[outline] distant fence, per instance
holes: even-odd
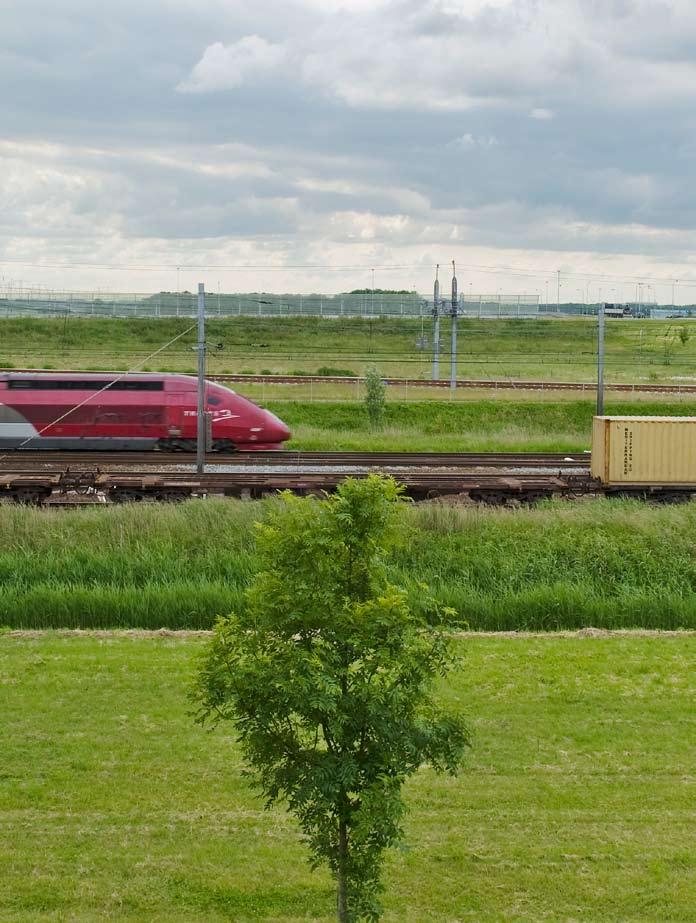
[[[262,317],[290,316],[335,317],[430,317],[433,312],[433,302],[415,293],[394,294],[366,293],[361,294],[313,295],[249,293],[237,294],[206,292],[206,316],[213,317],[257,316]],[[195,317],[197,310],[197,296],[189,292],[162,292],[154,294],[134,294],[61,292],[31,289],[12,289],[6,291],[0,290],[0,317],[54,316],[167,318],[172,317]],[[463,316],[482,317],[522,317],[537,316],[540,312],[538,297],[526,295],[478,295],[467,294],[458,303],[458,313]],[[439,303],[439,312],[445,316],[451,312],[450,302],[443,301]]]

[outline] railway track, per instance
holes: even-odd
[[[573,382],[535,381],[504,379],[457,379],[456,388],[504,390],[559,391],[570,391],[591,394],[596,392],[596,384],[592,382]],[[332,376],[319,376],[216,374],[207,375],[208,380],[233,383],[324,384],[356,384],[364,381],[362,377]],[[627,393],[643,392],[652,393],[681,394],[696,394],[696,383],[675,385],[638,382],[634,383],[605,383],[606,390]],[[384,378],[385,383],[394,386],[450,389],[451,383],[449,379],[440,379]],[[41,372],[46,370],[28,368],[12,369],[0,368],[0,372],[27,373]],[[56,371],[68,374],[80,374],[79,370],[61,369]],[[104,374],[123,374],[123,370],[107,370]]]
[[[349,466],[364,468],[398,469],[405,468],[451,468],[462,469],[483,467],[508,469],[545,467],[561,470],[589,466],[589,453],[547,453],[359,452],[306,452],[282,450],[223,454],[214,453],[206,455],[206,465],[242,468],[271,467],[306,467],[339,468]],[[45,470],[49,468],[129,468],[133,466],[146,466],[152,469],[195,464],[195,456],[188,453],[140,452],[112,452],[104,453],[37,450],[8,451],[0,455],[0,470]]]
[[[534,381],[503,379],[456,379],[456,387],[464,389],[555,391],[572,391],[591,394],[596,393],[596,383]],[[269,375],[219,375],[209,375],[211,380],[234,383],[250,382],[287,384],[320,383],[353,384],[365,381],[360,377]],[[669,385],[642,383],[605,383],[606,390],[630,393],[641,392],[687,394],[696,394],[696,385]],[[435,388],[449,389],[452,382],[448,379],[421,379],[383,378],[385,384],[393,386]]]

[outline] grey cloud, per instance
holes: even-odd
[[[412,246],[459,245],[642,253],[656,259],[685,248],[689,232],[696,228],[696,184],[692,181],[696,134],[691,114],[696,90],[696,10],[683,0],[511,0],[506,4],[457,4],[426,0],[398,0],[336,13],[302,1],[230,4],[215,0],[138,3],[128,0],[105,11],[79,0],[63,4],[31,1],[10,20],[0,48],[0,115],[4,138],[19,145],[14,151],[0,145],[0,192],[11,213],[0,216],[0,246],[13,247],[18,240],[69,239],[87,255],[95,235],[128,241],[209,241],[210,252],[229,243],[275,241],[280,253],[309,254],[361,241],[392,261]]]

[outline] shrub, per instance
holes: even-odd
[[[317,369],[316,375],[326,377],[357,377],[356,373],[349,369],[345,369],[322,366]]]
[[[374,367],[369,367],[365,376],[365,385],[366,389],[365,398],[365,405],[371,429],[377,429],[381,428],[383,422],[385,411],[385,401],[386,387],[382,378],[378,370]]]

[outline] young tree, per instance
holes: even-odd
[[[365,405],[367,412],[370,425],[372,429],[379,429],[382,425],[385,412],[385,404],[386,386],[377,368],[371,366],[366,370],[365,379]]]
[[[411,611],[404,591],[388,583],[383,557],[396,535],[395,509],[402,490],[393,479],[374,476],[345,482],[331,498],[319,502],[285,495],[258,532],[261,565],[239,613],[218,620],[197,679],[198,721],[231,721],[252,774],[270,806],[284,800],[307,836],[314,866],[326,861],[337,883],[337,919],[342,923],[378,919],[384,850],[401,837],[402,784],[426,762],[438,771],[457,772],[469,740],[466,726],[459,715],[437,708],[432,695],[434,681],[452,667],[456,659],[449,636],[442,628],[442,615],[434,610],[428,619]]]

